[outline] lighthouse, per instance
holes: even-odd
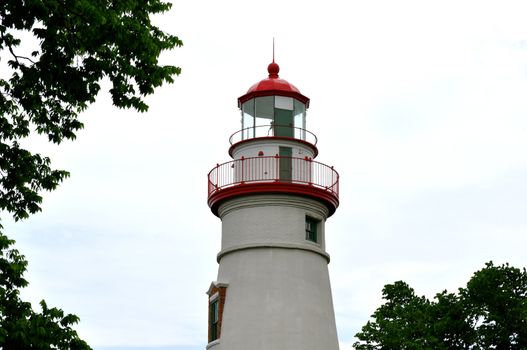
[[[330,257],[325,248],[326,235],[325,222],[335,211],[339,203],[339,175],[334,168],[315,160],[318,154],[317,136],[306,128],[306,114],[310,100],[293,85],[278,76],[280,69],[274,61],[268,66],[268,77],[253,85],[245,94],[237,99],[241,115],[241,128],[231,135],[228,153],[233,160],[214,166],[208,175],[208,204],[213,214],[222,219],[221,248],[217,256],[219,267],[217,279],[208,288],[208,350],[338,350],[338,343],[328,269]]]

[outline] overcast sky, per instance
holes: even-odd
[[[355,334],[380,304],[383,285],[405,279],[419,293],[430,297],[444,289],[455,291],[489,260],[521,267],[527,265],[527,34],[526,1],[286,1],[175,1],[172,11],[155,19],[162,28],[181,37],[186,46],[163,55],[162,62],[182,67],[182,75],[148,99],[150,111],[143,115],[113,108],[107,94],[101,92],[98,101],[80,117],[85,124],[76,141],[56,147],[34,139],[29,146],[51,156],[54,166],[70,170],[71,176],[55,192],[45,195],[42,212],[21,223],[7,223],[6,230],[29,260],[29,286],[22,295],[36,304],[41,299],[80,316],[79,332],[96,350],[108,346],[167,346],[177,350],[205,349],[207,328],[207,288],[217,273],[216,255],[220,248],[220,222],[206,205],[206,174],[214,165],[228,160],[228,137],[241,126],[236,100],[254,83],[266,77],[272,53],[272,38],[276,37],[276,61],[281,66],[280,76],[297,86],[311,101],[306,127],[318,136],[319,161],[335,166],[341,176],[340,206],[326,224],[329,265],[341,349],[351,349]]]

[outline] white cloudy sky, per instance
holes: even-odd
[[[28,275],[31,284],[23,296],[34,302],[43,299],[81,317],[79,332],[93,346],[172,346],[176,349],[203,349],[206,341],[207,300],[205,292],[217,271],[216,255],[220,241],[220,223],[206,205],[206,174],[216,163],[228,160],[228,136],[240,127],[236,99],[254,83],[266,77],[266,66],[270,62],[272,36],[276,37],[276,56],[282,75],[311,99],[307,128],[319,136],[319,161],[335,166],[341,175],[341,204],[335,215],[327,221],[327,248],[332,257],[330,271],[338,331],[342,349],[351,349],[354,336],[379,304],[383,284],[403,279],[427,297],[444,289],[455,290],[488,261],[527,266],[527,26],[525,19],[527,4],[523,1],[305,1],[175,1],[172,12],[156,19],[164,29],[181,37],[186,46],[164,55],[163,62],[182,66],[183,72],[174,85],[163,87],[150,99],[150,111],[145,115],[114,109],[107,95],[101,94],[97,103],[81,116],[86,126],[75,141],[56,148],[34,140],[32,146],[51,156],[56,166],[70,170],[72,176],[55,192],[45,196],[44,211],[21,223],[7,224],[7,232],[17,240],[17,246],[30,260]]]

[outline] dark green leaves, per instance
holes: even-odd
[[[58,144],[65,139],[75,139],[76,132],[84,126],[77,115],[96,100],[102,78],[112,83],[109,89],[114,105],[120,108],[132,108],[143,113],[148,107],[143,98],[153,93],[155,88],[173,81],[173,76],[180,73],[180,68],[173,66],[162,66],[157,62],[161,52],[183,45],[176,36],[165,33],[151,23],[150,16],[170,10],[171,4],[156,0],[27,0],[5,0],[0,7],[0,48],[4,60],[0,62],[0,209],[10,211],[17,220],[41,209],[39,190],[52,190],[67,176],[67,172],[52,170],[48,158],[23,150],[17,141],[29,135],[32,130],[46,135],[50,141]],[[39,46],[22,53],[21,31],[34,36],[38,40]]]
[[[33,311],[31,304],[20,300],[19,289],[27,285],[27,281],[23,278],[23,274],[26,270],[27,262],[19,252],[11,247],[14,242],[0,232],[0,348],[6,350],[35,349],[56,349],[67,350],[72,349],[87,350],[91,348],[80,338],[72,327],[79,321],[78,316],[66,314],[61,310],[56,308],[49,308],[44,301],[40,301],[41,313]]]
[[[0,142],[0,168],[3,172],[0,178],[0,209],[11,212],[15,220],[26,218],[31,214],[40,210],[39,205],[43,198],[38,194],[42,190],[46,190],[50,191],[56,188],[61,181],[69,175],[66,171],[54,170],[50,169],[50,162],[49,158],[42,157],[38,154],[32,154],[26,150],[20,148],[17,142],[15,141],[10,145]]]
[[[475,273],[465,289],[460,290],[461,297],[466,303],[471,312],[468,316],[468,320],[477,330],[477,342],[484,349],[495,347],[499,349],[527,349],[527,274],[525,269],[521,270],[508,265],[494,266],[490,261],[485,268]]]
[[[52,191],[69,175],[67,171],[51,169],[50,158],[29,151],[20,146],[20,141],[30,135],[32,131],[46,135],[51,142],[59,144],[65,139],[75,139],[76,132],[84,126],[77,116],[89,105],[94,102],[101,87],[101,80],[105,79],[111,83],[110,91],[114,105],[120,108],[133,108],[143,113],[148,108],[143,98],[163,84],[173,82],[173,76],[180,73],[179,67],[158,65],[160,52],[183,45],[179,39],[162,31],[151,23],[150,16],[170,10],[171,4],[155,0],[3,0],[0,4],[0,124],[0,211],[8,211],[16,220],[23,219],[40,210],[42,190]],[[19,289],[27,285],[23,275],[27,265],[24,257],[9,247],[13,242],[0,232],[0,349],[8,350],[33,349],[89,349],[88,345],[79,338],[71,326],[79,321],[75,315],[65,315],[62,310],[48,307],[45,302],[41,302],[42,313],[34,312],[29,303],[19,300]],[[23,52],[24,45],[32,34],[38,45]]]
[[[376,322],[368,322],[363,328],[363,332],[358,334],[357,337],[365,342],[361,344],[357,343],[355,345],[357,349],[415,349],[438,348],[437,340],[430,331],[431,317],[430,312],[431,304],[426,298],[416,296],[413,289],[409,287],[406,283],[399,281],[391,285],[386,285],[383,290],[383,297],[387,302],[372,315]]]
[[[515,350],[527,349],[527,272],[507,265],[495,266],[490,261],[485,268],[475,273],[465,288],[460,288],[458,294],[450,294],[445,291],[436,295],[435,300],[431,301],[424,297],[416,296],[413,290],[405,283],[400,281],[383,288],[383,297],[387,302],[378,308],[372,316],[374,321],[368,322],[356,336],[360,340],[354,344],[355,348],[363,350],[382,349],[485,349]]]

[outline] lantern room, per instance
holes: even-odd
[[[329,217],[338,205],[338,174],[334,168],[314,160],[318,156],[317,137],[306,129],[306,113],[310,100],[293,85],[278,76],[279,66],[273,61],[268,67],[269,76],[255,84],[242,96],[238,98],[238,106],[241,111],[241,129],[231,134],[229,154],[234,160],[217,165],[208,173],[208,184],[209,204],[213,212],[217,215],[220,204],[232,197],[257,194],[280,193],[310,197],[321,201],[327,205]]]
[[[305,141],[308,136],[306,134],[306,111],[309,106],[309,98],[301,94],[296,87],[285,80],[279,78],[279,66],[273,61],[268,67],[269,77],[253,85],[245,95],[241,96],[238,100],[238,105],[241,111],[241,133],[238,137],[240,141],[258,137],[279,137],[299,139]]]

